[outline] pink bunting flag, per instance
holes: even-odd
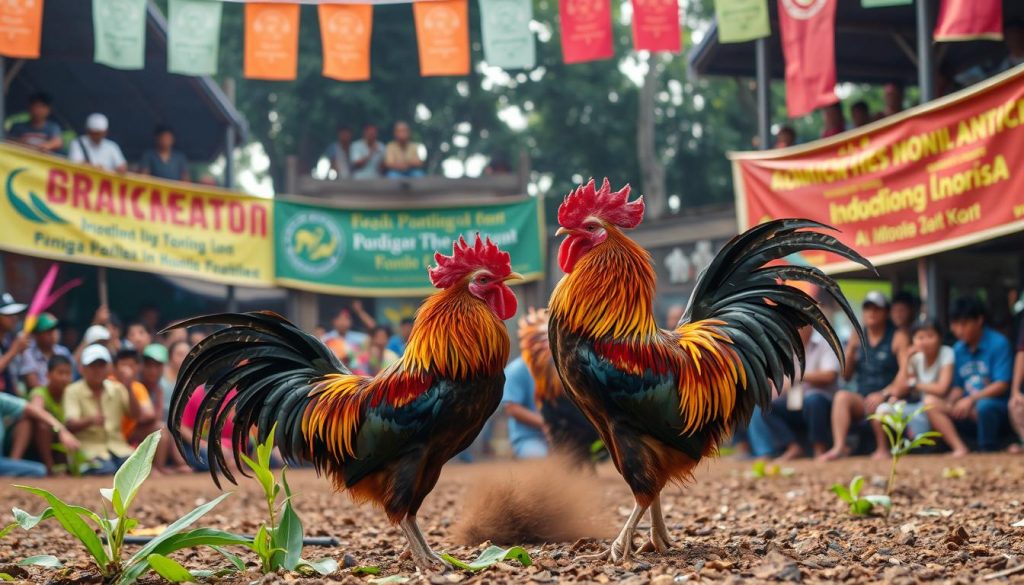
[[[81,279],[74,279],[64,284],[54,292],[51,292],[55,283],[59,269],[58,264],[52,264],[35,293],[29,306],[24,323],[24,331],[31,333],[38,321],[38,317],[64,295],[72,289],[81,284]]]

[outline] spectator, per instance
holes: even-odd
[[[154,148],[144,152],[140,160],[139,173],[165,179],[188,182],[190,178],[187,159],[180,151],[174,149],[175,135],[172,129],[168,126],[160,125],[154,130]]]
[[[898,83],[888,83],[884,88],[884,104],[883,117],[891,116],[903,111],[904,107],[904,89],[902,85]]]
[[[30,429],[27,425],[36,422],[44,425],[58,435],[60,442],[69,450],[77,450],[80,446],[77,440],[62,423],[47,411],[21,398],[10,394],[0,393],[0,447],[4,444],[6,430],[14,426],[15,431],[27,436],[21,429]],[[44,477],[47,473],[47,469],[43,463],[22,460],[15,457],[3,457],[0,450],[0,476],[29,477]]]
[[[153,339],[153,333],[145,324],[140,321],[129,322],[126,332],[126,337],[124,346],[128,349],[134,349],[140,352],[152,343]]]
[[[105,346],[97,344],[86,347],[82,354],[82,379],[72,383],[66,388],[62,401],[68,429],[72,431],[81,443],[81,452],[88,464],[90,473],[109,474],[116,472],[134,449],[126,442],[122,429],[122,421],[126,418],[136,419],[139,414],[139,405],[122,384],[109,378],[111,361],[110,353]]]
[[[63,397],[66,387],[71,383],[73,376],[73,366],[69,357],[54,355],[48,362],[47,366],[48,372],[46,385],[36,387],[29,393],[29,400],[35,407],[45,410],[61,423],[65,420],[62,404]],[[52,472],[55,462],[53,450],[53,427],[38,419],[34,425],[33,442],[41,461],[45,467],[48,474]]]
[[[324,341],[328,341],[334,339],[342,339],[350,348],[359,348],[365,345],[368,340],[368,336],[364,333],[358,331],[352,330],[352,313],[347,309],[340,309],[332,323],[333,329],[324,336]],[[361,305],[356,301],[352,307],[361,309]]]
[[[52,153],[60,151],[63,146],[63,140],[62,131],[59,125],[49,119],[51,111],[51,99],[46,93],[37,93],[29,98],[28,109],[29,121],[14,124],[9,131],[9,137],[14,141],[45,152]]]
[[[32,338],[28,346],[15,362],[15,367],[17,375],[28,389],[45,386],[47,382],[48,362],[53,356],[57,355],[71,359],[72,354],[69,349],[58,343],[58,320],[51,313],[43,313],[38,316],[37,322],[32,331]]]
[[[108,119],[103,114],[93,113],[88,116],[86,123],[86,136],[78,136],[71,144],[69,150],[69,159],[73,162],[86,164],[109,171],[123,172],[127,169],[126,161],[119,146],[114,142],[106,138],[109,124]]]
[[[424,163],[419,154],[420,144],[412,141],[410,127],[406,122],[395,122],[393,133],[393,140],[386,146],[385,165],[388,178],[407,178],[422,177]]]
[[[821,138],[825,138],[833,136],[842,132],[845,130],[845,123],[841,103],[837,103],[827,106],[822,109],[823,123],[823,129]]]
[[[130,397],[139,404],[137,417],[123,420],[122,430],[125,437],[131,445],[136,446],[147,436],[160,428],[154,406],[145,385],[138,380],[140,365],[139,353],[133,349],[122,349],[115,355],[114,372],[114,378],[129,391]]]
[[[779,396],[773,399],[769,412],[756,407],[748,429],[750,441],[754,455],[761,457],[781,453],[779,460],[790,460],[803,455],[803,440],[810,442],[814,455],[819,456],[825,452],[830,442],[829,415],[833,397],[838,387],[840,364],[827,341],[809,326],[800,328],[800,335],[803,342],[806,363],[801,380],[783,389]]]
[[[948,401],[929,410],[928,414],[932,426],[941,433],[955,456],[965,456],[969,451],[957,427],[974,423],[979,451],[991,451],[997,449],[1001,431],[1008,420],[1008,391],[1012,376],[1010,344],[1004,336],[985,325],[984,306],[976,297],[964,297],[955,301],[949,313],[952,330],[958,341],[954,346],[954,371],[953,390]]]
[[[677,327],[685,312],[685,308],[683,305],[673,304],[668,309],[666,313],[666,320],[664,325],[666,329],[673,330]]]
[[[872,121],[868,105],[865,101],[861,100],[854,103],[850,109],[851,120],[854,127],[860,127],[866,125]]]
[[[382,177],[385,149],[383,145],[378,141],[378,134],[377,127],[373,124],[365,124],[362,133],[362,139],[355,141],[352,145],[350,155],[352,163],[352,178],[357,179],[374,179]]]
[[[353,138],[353,133],[351,128],[345,124],[337,128],[336,141],[331,143],[326,149],[323,156],[329,160],[331,169],[335,171],[337,180],[344,180],[352,178],[351,157],[351,150]]]
[[[535,383],[522,357],[518,357],[505,368],[506,377],[502,402],[504,410],[508,417],[508,435],[514,455],[518,459],[546,458],[548,451],[544,420],[537,410],[535,395]]]
[[[161,316],[159,308],[154,305],[146,305],[140,310],[137,320],[145,325],[150,332],[155,332],[160,330]]]
[[[1024,22],[1017,20],[1007,20],[1004,24],[1004,30],[1003,37],[1007,50],[1007,56],[994,73],[1002,72],[1017,66],[1024,62]]]
[[[787,125],[783,125],[778,131],[776,137],[775,148],[785,148],[796,144],[796,134],[795,129]]]
[[[114,313],[110,313],[106,325],[108,331],[110,335],[109,341],[105,344],[113,356],[115,354],[123,348],[123,335],[124,331],[123,324],[119,317]]]
[[[323,340],[327,334],[328,331],[326,326],[322,324],[318,324],[314,326],[312,334],[317,338]]]
[[[188,335],[187,339],[189,347],[195,347],[209,335],[209,331],[202,327],[193,327],[188,329]]]
[[[14,332],[18,322],[18,317],[27,307],[23,304],[15,302],[13,296],[5,292],[0,297],[0,394],[4,393],[18,395],[14,360],[29,346],[29,336],[25,332],[15,335]]]
[[[884,402],[894,395],[895,389],[892,385],[898,374],[900,365],[909,347],[909,336],[904,332],[898,331],[889,319],[889,303],[883,294],[877,291],[870,291],[862,302],[862,317],[867,347],[862,346],[858,334],[851,337],[845,352],[846,367],[844,377],[851,380],[856,374],[856,392],[842,390],[836,394],[832,407],[832,423],[833,447],[821,457],[822,461],[833,460],[851,454],[847,444],[847,435],[854,424],[864,420]],[[884,434],[876,436],[876,456],[882,457],[887,452]]]
[[[410,318],[405,318],[400,321],[397,333],[391,336],[387,348],[399,356],[403,356],[413,328],[414,319]]]
[[[164,375],[165,366],[168,360],[168,352],[166,347],[160,344],[153,343],[146,346],[142,353],[142,368],[139,378],[146,389],[154,410],[154,418],[160,428],[165,428],[169,409],[165,408],[165,404],[169,404],[174,388],[173,383],[169,383]],[[154,459],[154,467],[161,472],[188,471],[189,467],[182,456],[177,450],[169,433],[162,433]]]
[[[1008,404],[1011,423],[1018,437],[1018,442],[1012,444],[1009,450],[1013,453],[1019,453],[1024,452],[1024,321],[1022,321],[1017,336],[1017,342],[1011,396]]]
[[[890,317],[897,330],[905,332],[910,339],[915,324],[920,306],[920,302],[918,298],[912,294],[906,291],[900,291],[893,296],[890,312]]]
[[[111,338],[109,329],[104,324],[94,324],[87,328],[80,342],[73,355],[73,362],[81,364],[81,355],[85,348],[92,345],[103,345],[109,352],[111,349]],[[103,313],[103,319],[107,319],[107,313]],[[97,315],[101,314],[98,310]]]
[[[399,356],[387,347],[391,337],[391,330],[386,326],[379,325],[373,328],[369,341],[363,350],[356,356],[355,365],[356,372],[372,376],[399,360]]]
[[[164,368],[162,385],[164,389],[163,404],[165,413],[170,410],[171,397],[182,365],[191,348],[186,340],[178,340],[173,342],[168,346],[166,363]]]

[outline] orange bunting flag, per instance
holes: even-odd
[[[299,4],[280,4],[246,3],[245,8],[244,63],[244,77],[252,79],[279,80],[292,80],[296,78],[297,66],[299,20]]]
[[[40,54],[41,30],[42,26],[43,0],[5,0],[0,14],[0,55],[15,58],[38,58]]]
[[[559,0],[559,13],[561,25],[561,37],[563,58],[566,63],[576,63],[611,58],[614,54],[610,5],[609,0]]]
[[[365,81],[370,79],[370,49],[373,15],[373,6],[368,4],[319,4],[318,9],[323,51],[323,76],[343,81]]]
[[[468,75],[470,71],[470,58],[468,16],[468,0],[438,0],[426,2],[415,2],[413,5],[421,71],[422,76]]]
[[[1003,26],[1003,0],[942,0],[933,38],[937,41],[961,41],[982,39],[987,40],[1002,40]]]
[[[632,0],[633,10],[632,24],[634,37],[635,50],[660,51],[678,53],[681,48],[680,17],[677,0]]]

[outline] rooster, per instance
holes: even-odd
[[[803,281],[815,284],[834,298],[855,324],[853,311],[833,280],[814,267],[769,264],[797,251],[816,250],[832,252],[873,269],[868,261],[830,235],[815,230],[828,227],[809,220],[791,219],[766,222],[729,241],[698,279],[683,318],[673,331],[659,329],[652,311],[655,277],[650,255],[623,232],[639,225],[645,209],[642,197],[629,202],[629,186],[613,193],[606,178],[599,190],[593,180],[569,193],[558,209],[559,235],[564,235],[557,258],[566,275],[558,282],[550,301],[549,335],[553,356],[568,395],[595,426],[632,493],[636,504],[621,532],[602,556],[618,563],[630,558],[636,524],[649,508],[651,519],[650,539],[643,548],[661,553],[672,546],[661,511],[659,495],[667,483],[686,481],[701,458],[712,455],[734,425],[747,423],[756,404],[767,407],[773,390],[796,375],[795,355],[802,369],[805,359],[798,329],[808,324],[823,335],[842,362],[841,341],[814,299],[784,281]]]
[[[419,310],[403,358],[374,377],[354,376],[322,342],[270,312],[213,315],[186,320],[173,326],[228,325],[200,342],[186,357],[173,392],[168,425],[180,451],[186,450],[179,428],[187,401],[201,384],[206,387],[194,428],[207,430],[208,437],[218,437],[230,417],[234,422],[233,445],[244,445],[252,428],[263,442],[276,424],[275,442],[287,461],[309,461],[340,490],[346,490],[358,501],[368,501],[380,506],[392,524],[398,524],[408,541],[408,552],[418,567],[424,571],[446,565],[429,547],[416,522],[417,511],[437,482],[443,463],[469,446],[501,401],[510,341],[504,322],[516,313],[517,299],[506,283],[522,277],[511,270],[510,255],[477,235],[474,246],[459,238],[450,257],[435,253],[436,266],[428,270],[431,283],[441,290],[426,299]],[[218,473],[235,482],[219,440],[208,441],[210,474],[220,487]],[[202,433],[196,432],[188,448],[197,454]],[[238,451],[234,453],[235,466],[242,470]]]

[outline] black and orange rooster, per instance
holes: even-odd
[[[506,282],[521,278],[511,270],[509,254],[478,235],[472,247],[460,237],[450,257],[435,253],[436,266],[428,270],[432,284],[440,290],[424,301],[417,314],[406,351],[400,360],[373,377],[353,375],[320,341],[273,313],[220,314],[190,319],[174,326],[228,325],[197,344],[184,362],[172,397],[169,426],[180,451],[186,449],[179,431],[186,403],[200,384],[206,387],[194,428],[207,430],[206,436],[219,437],[230,416],[234,418],[233,445],[244,445],[251,428],[255,428],[262,442],[276,424],[275,441],[285,459],[311,461],[319,473],[326,473],[338,490],[346,490],[359,501],[369,501],[381,506],[391,522],[399,525],[408,540],[408,550],[417,566],[425,571],[445,564],[429,547],[416,522],[417,510],[436,483],[444,463],[469,446],[500,403],[511,342],[503,321],[515,315],[518,301]],[[219,486],[218,472],[235,482],[218,440],[208,441],[210,471]],[[195,433],[190,448],[197,453],[202,433]],[[241,469],[238,452],[234,453],[236,466]]]
[[[871,268],[866,259],[831,236],[814,230],[828,227],[803,219],[776,220],[760,225],[729,241],[699,278],[681,322],[672,332],[658,328],[652,309],[656,278],[649,254],[623,233],[642,222],[644,200],[628,201],[629,187],[613,192],[606,178],[599,190],[592,181],[568,194],[558,211],[559,235],[565,235],[557,259],[566,274],[558,284],[550,301],[549,335],[553,355],[568,394],[594,424],[610,452],[615,466],[632,490],[636,504],[623,529],[604,556],[618,562],[629,558],[636,524],[649,508],[651,516],[650,540],[643,548],[663,552],[672,545],[662,516],[659,495],[667,483],[687,480],[701,457],[715,455],[719,443],[735,425],[748,422],[755,404],[767,406],[773,390],[795,375],[794,355],[803,367],[804,359],[798,328],[809,324],[822,334],[842,361],[841,341],[813,298],[784,281],[810,281],[835,298],[853,323],[857,320],[835,282],[814,267],[768,264],[801,250],[827,250]]]

